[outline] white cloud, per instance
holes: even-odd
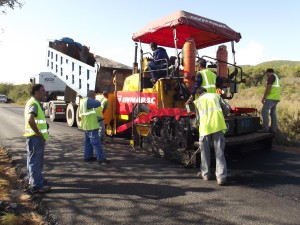
[[[38,39],[34,38],[34,36],[30,38],[25,38],[20,34],[7,32],[3,35],[2,42],[0,46],[0,59],[1,63],[0,68],[0,83],[5,82],[9,83],[18,84],[28,83],[30,78],[38,73],[43,71],[45,67],[46,51],[46,47],[43,42],[39,43]]]
[[[265,48],[258,43],[254,41],[250,41],[246,46],[247,47],[241,47],[236,49],[236,61],[238,65],[255,65],[265,61],[263,52]]]

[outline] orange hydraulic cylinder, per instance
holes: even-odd
[[[226,63],[223,63],[228,61],[228,56],[227,47],[226,45],[222,45],[218,47],[217,54],[216,58],[219,60],[225,61],[223,62],[218,61],[217,74],[219,76],[223,78],[227,78],[228,74],[227,65]]]
[[[187,85],[187,87],[191,90],[194,84],[195,76],[195,65],[196,49],[195,44],[193,39],[187,39],[184,45],[183,46],[183,60],[184,74],[184,78],[183,82]]]

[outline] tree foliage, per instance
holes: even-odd
[[[0,83],[0,94],[6,94],[9,99],[18,104],[23,104],[30,98],[30,94],[31,84],[24,84],[16,85],[8,83]]]
[[[1,10],[3,14],[4,13],[5,15],[7,8],[14,9],[17,7],[21,8],[23,4],[18,0],[0,0],[0,7],[5,9]]]
[[[0,93],[3,94],[8,95],[9,91],[14,87],[14,85],[9,83],[0,83]]]
[[[300,76],[300,61],[291,61],[277,60],[259,64],[255,66],[242,66],[243,70],[243,76],[246,80],[245,87],[256,87],[266,83],[266,79],[265,72],[267,68],[273,68],[275,72],[275,74],[279,75],[280,78],[286,78],[290,80],[293,80],[293,78],[299,78]]]

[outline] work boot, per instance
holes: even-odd
[[[92,157],[88,159],[85,159],[83,160],[87,162],[92,161],[96,161],[98,159],[96,157]]]
[[[98,164],[103,165],[105,165],[110,164],[110,160],[107,160],[106,158],[102,160],[100,160],[99,159]]]
[[[46,193],[50,191],[51,189],[51,187],[49,186],[43,186],[42,188],[36,189],[33,188],[31,191],[33,193]]]
[[[208,181],[210,179],[209,175],[205,175],[203,176],[201,172],[198,172],[197,175],[199,178],[205,180],[203,181]]]
[[[221,186],[226,186],[228,183],[226,178],[220,179],[222,178],[217,178],[217,184]]]

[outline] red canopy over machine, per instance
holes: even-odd
[[[155,42],[159,45],[174,48],[174,39],[177,39],[177,47],[182,48],[187,38],[193,38],[197,49],[199,49],[215,45],[232,41],[238,42],[241,38],[241,34],[233,30],[225,24],[203,17],[187,12],[181,10],[174,13],[170,15],[150,23],[137,32],[133,35],[132,39],[137,42],[148,43]]]

